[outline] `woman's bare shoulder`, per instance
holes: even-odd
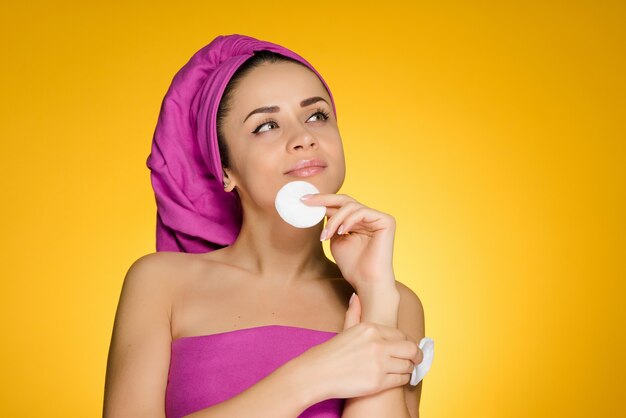
[[[206,261],[204,262],[194,254],[180,252],[166,251],[160,251],[149,253],[141,256],[131,263],[126,276],[125,281],[139,281],[153,287],[157,287],[171,294],[173,294],[189,274],[197,265],[201,264],[205,265]]]
[[[184,253],[164,251],[159,251],[157,252],[149,253],[139,257],[130,265],[129,272],[136,274],[144,275],[147,274],[154,277],[163,277],[168,276],[170,272],[174,271],[184,265],[184,260],[189,258],[188,254]]]
[[[130,270],[138,270],[142,272],[141,274],[152,278],[151,280],[160,282],[169,293],[173,296],[180,290],[192,287],[196,284],[198,277],[206,278],[212,276],[206,272],[217,271],[224,266],[224,252],[220,250],[215,250],[209,253],[190,253],[170,251],[160,251],[146,254],[138,258],[132,265]],[[206,279],[202,281],[206,285]]]

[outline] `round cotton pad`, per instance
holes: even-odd
[[[418,384],[424,377],[429,370],[432,364],[434,355],[434,340],[428,337],[423,337],[419,344],[420,349],[423,351],[423,358],[422,362],[414,367],[410,380],[410,384],[414,386]]]
[[[319,223],[324,217],[326,213],[326,206],[309,206],[305,204],[300,199],[303,195],[310,194],[316,194],[320,191],[312,184],[305,181],[293,181],[284,185],[278,192],[275,199],[275,207],[282,219],[293,226],[299,228],[306,228],[311,227]]]

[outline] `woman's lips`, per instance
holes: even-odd
[[[307,177],[312,176],[324,170],[325,168],[326,167],[316,166],[310,166],[312,167],[307,167],[291,171],[285,174],[290,175],[297,177]]]

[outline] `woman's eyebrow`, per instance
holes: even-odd
[[[280,106],[265,106],[256,109],[250,112],[243,121],[242,124],[252,115],[256,113],[275,113],[280,111]],[[323,101],[329,104],[324,98],[318,96],[310,97],[300,102],[300,107],[305,107],[315,103],[319,101]]]

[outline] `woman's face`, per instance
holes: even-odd
[[[312,183],[323,193],[336,193],[343,183],[345,176],[345,163],[342,143],[330,98],[319,78],[309,69],[294,63],[267,63],[255,68],[242,79],[232,95],[231,110],[223,123],[223,132],[229,151],[231,168],[225,170],[230,181],[229,190],[236,186],[242,201],[250,199],[262,206],[273,207],[275,195],[282,186],[290,181],[303,180]],[[323,160],[326,167],[317,173],[306,177],[299,177],[287,173],[298,161],[313,159]],[[318,97],[322,100],[306,100]],[[275,109],[261,109],[269,106]]]

